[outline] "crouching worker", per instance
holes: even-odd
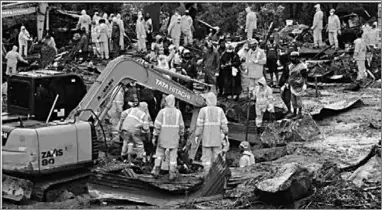
[[[147,112],[148,106],[146,102],[141,102],[138,107],[133,107],[126,110],[121,114],[121,119],[119,122],[119,128],[121,132],[121,136],[123,139],[123,144],[120,160],[131,163],[132,161],[132,156],[135,152],[134,151],[134,145],[136,149],[137,159],[138,161],[142,161],[145,156],[144,144],[141,138],[144,134],[149,135],[149,118]]]
[[[240,168],[246,167],[255,164],[255,159],[253,154],[251,150],[251,148],[249,142],[245,141],[244,141],[240,143],[239,147],[242,152],[242,155],[240,159],[239,164]]]
[[[271,121],[273,120],[274,108],[273,103],[272,105],[273,97],[273,92],[271,88],[266,84],[266,81],[264,77],[261,77],[258,82],[258,86],[256,86],[253,92],[253,98],[255,102],[256,116],[256,121],[255,119],[258,134],[261,134],[263,130],[262,126],[263,116],[266,111],[270,112],[271,116]]]
[[[197,119],[197,126],[195,132],[195,139],[196,143],[202,137],[202,156],[201,158],[204,169],[205,176],[207,175],[210,169],[211,165],[215,160],[217,158],[218,154],[222,152],[222,146],[223,142],[222,133],[226,135],[228,134],[228,122],[223,109],[217,106],[217,98],[215,94],[210,92],[205,95],[207,105],[208,106],[201,108]]]
[[[183,141],[184,129],[184,123],[181,112],[175,106],[175,97],[172,95],[168,95],[165,99],[166,107],[160,110],[155,120],[154,125],[153,140],[153,145],[155,145],[157,140],[158,142],[156,150],[156,155],[155,164],[151,174],[155,177],[158,177],[161,167],[162,161],[165,156],[165,152],[168,148],[169,152],[169,180],[175,180],[177,173],[177,155],[179,143]]]

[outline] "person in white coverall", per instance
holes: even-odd
[[[21,26],[21,30],[18,37],[19,45],[19,54],[26,57],[27,56],[28,48],[28,41],[32,41],[32,37],[31,39],[29,32],[26,30],[25,26]]]
[[[80,15],[79,20],[77,24],[77,29],[80,29],[85,28],[86,32],[86,34],[89,34],[90,29],[89,27],[91,23],[91,17],[88,15],[87,15],[85,10],[82,10],[81,13],[81,17]]]
[[[185,14],[181,19],[181,29],[182,33],[184,36],[184,45],[182,46],[187,46],[188,44],[192,45],[193,41],[193,32],[192,34],[193,21],[190,15],[188,9],[187,11],[186,9]]]
[[[354,53],[354,60],[356,61],[358,69],[358,74],[356,80],[361,80],[367,77],[366,69],[365,65],[366,57],[367,47],[364,40],[360,37],[362,37],[361,33],[359,33],[357,34],[358,38],[354,41],[355,46]]]
[[[18,60],[21,60],[23,62],[28,63],[27,61],[23,59],[21,55],[17,52],[17,46],[13,46],[12,50],[7,53],[5,57],[7,60],[6,75],[16,74],[17,72],[17,66]]]
[[[108,27],[105,22],[107,21],[104,19],[102,19],[98,22],[100,23],[99,28],[98,39],[99,41],[101,58],[104,59],[109,59],[109,39],[110,35],[108,29]]]
[[[338,44],[338,40],[337,35],[341,35],[341,24],[338,16],[334,14],[336,10],[332,9],[330,11],[330,15],[328,18],[328,25],[326,30],[328,33],[330,45],[334,45],[337,50],[339,46]]]
[[[266,80],[263,76],[258,82],[259,85],[255,88],[252,95],[254,100],[255,100],[256,116],[256,126],[258,129],[258,133],[261,133],[262,128],[263,116],[266,111],[268,111],[273,114],[274,112],[274,107],[272,102],[273,100],[272,88],[271,88],[266,84]]]
[[[239,147],[242,152],[242,155],[239,161],[239,167],[241,168],[253,165],[254,163],[255,165],[255,159],[253,154],[251,150],[251,148],[249,142],[245,141],[244,141],[240,143]]]
[[[264,66],[266,63],[266,55],[264,51],[258,45],[258,44],[257,40],[253,39],[249,41],[249,45],[250,49],[248,52],[245,64],[246,72],[248,73],[249,83],[249,88],[251,92],[258,84],[259,79],[265,76],[263,72]]]
[[[154,125],[153,140],[153,146],[157,143],[155,164],[152,173],[156,177],[158,176],[160,171],[160,167],[165,155],[165,151],[168,149],[170,154],[168,155],[169,161],[169,179],[173,181],[176,177],[177,159],[177,153],[179,145],[184,139],[184,130],[185,128],[183,119],[182,114],[179,109],[175,108],[175,99],[174,95],[168,95],[165,99],[166,107],[160,110],[155,120]]]
[[[215,94],[209,91],[205,96],[207,106],[200,109],[200,111],[197,120],[197,124],[195,132],[195,139],[196,143],[199,139],[202,139],[202,155],[201,159],[204,167],[205,176],[207,175],[210,169],[212,164],[220,153],[222,152],[223,136],[228,134],[228,122],[223,109],[217,106],[217,98]]]
[[[123,86],[122,89],[121,87],[117,93],[117,88],[114,89],[112,93],[112,96],[115,95],[115,97],[113,101],[112,100],[112,105],[109,111],[108,112],[109,118],[110,116],[110,121],[112,125],[111,138],[112,136],[111,141],[114,142],[118,143],[119,141],[119,128],[117,127],[120,120],[121,114],[123,112],[124,98],[124,91]]]
[[[169,27],[168,29],[168,33],[171,37],[173,39],[173,43],[174,43],[176,49],[178,50],[180,45],[181,29],[181,18],[182,17],[178,16],[176,21],[172,22]]]
[[[247,14],[246,17],[246,23],[245,32],[247,32],[247,39],[252,39],[253,37],[253,33],[254,29],[257,29],[257,17],[255,12],[251,11],[251,9],[252,8],[248,7],[246,9]]]
[[[142,136],[144,134],[149,134],[149,117],[147,113],[148,106],[146,102],[141,102],[138,107],[133,107],[126,110],[122,112],[120,120],[118,124],[118,127],[121,132],[121,136],[123,139],[123,143],[120,160],[131,163],[132,159],[132,154],[134,154],[134,146],[136,147],[137,155],[137,159],[143,160],[145,156],[144,143],[143,145]]]
[[[121,50],[124,50],[124,35],[125,31],[123,19],[122,21],[121,16],[120,14],[117,14],[117,24],[119,25],[120,33],[120,38],[119,45]]]
[[[138,42],[138,51],[142,51],[145,52],[147,51],[146,46],[146,35],[145,24],[143,16],[138,16],[138,18],[136,24],[136,31]]]
[[[314,16],[312,28],[311,26],[312,31],[313,29],[314,47],[317,48],[318,48],[323,45],[322,38],[323,20],[323,12],[321,11],[320,4],[316,4],[314,7],[316,8],[316,12]]]

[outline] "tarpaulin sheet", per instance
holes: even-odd
[[[2,10],[2,18],[17,16],[22,15],[31,14],[36,12],[37,10],[37,8],[35,7],[29,7],[31,8],[14,9],[10,9]]]
[[[333,96],[319,98],[315,100],[307,100],[303,99],[303,108],[313,116],[318,115],[324,110],[338,111],[343,110],[349,108],[358,102],[361,101],[361,97],[357,96],[351,96],[347,97],[335,95],[331,95]]]

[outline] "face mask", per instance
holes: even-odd
[[[330,13],[330,15],[334,15],[334,13]]]

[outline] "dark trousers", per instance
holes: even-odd
[[[291,111],[291,104],[290,106],[291,98],[291,92],[289,88],[285,88],[283,92],[281,93],[281,97],[283,101],[286,105],[288,109],[288,111]]]
[[[117,40],[112,41],[113,47],[112,55],[114,58],[118,57],[120,53],[119,54],[120,48],[119,43],[119,39]]]
[[[273,84],[273,73],[275,73],[276,77],[276,81],[275,83],[277,84],[279,79],[277,67],[277,58],[267,58],[267,66],[270,74],[271,84],[272,86]]]
[[[224,93],[226,95],[230,95],[232,91],[232,86],[233,80],[231,68],[227,69],[221,69],[219,75],[218,80],[218,84],[219,94],[223,94]]]

